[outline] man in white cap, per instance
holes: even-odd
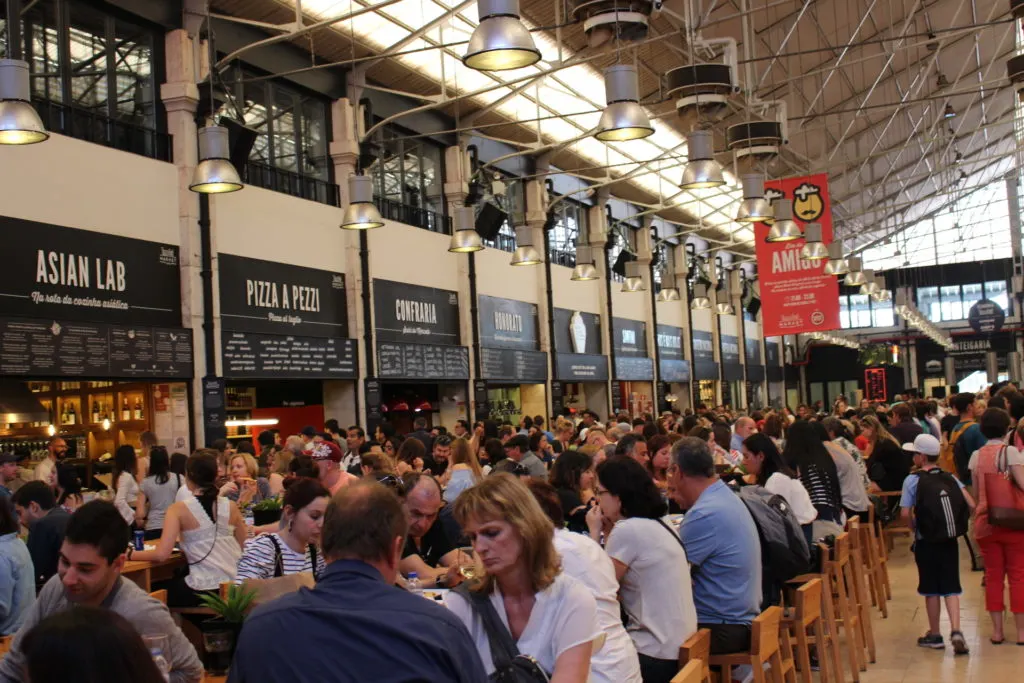
[[[930,631],[917,640],[920,648],[945,649],[940,629],[941,602],[945,602],[951,626],[950,640],[957,656],[970,653],[960,626],[959,596],[961,592],[957,538],[967,532],[967,525],[974,502],[962,483],[954,476],[940,469],[937,464],[940,452],[940,442],[929,434],[918,434],[913,441],[902,446],[904,450],[913,453],[913,463],[919,469],[904,480],[900,502],[902,519],[914,531],[915,537],[913,548],[919,576],[918,594],[925,598]]]

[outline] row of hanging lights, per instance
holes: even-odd
[[[860,344],[853,340],[824,332],[813,332],[808,335],[811,339],[846,348],[853,349],[860,349]]]

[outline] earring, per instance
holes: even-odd
[[[289,521],[287,529],[290,532],[292,532],[293,528],[293,521]]]

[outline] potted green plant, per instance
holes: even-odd
[[[257,595],[256,591],[240,585],[231,585],[227,591],[226,598],[214,593],[201,594],[200,600],[204,606],[212,610],[217,616],[200,623],[204,648],[204,664],[207,671],[215,675],[226,675],[231,665],[241,627]]]
[[[281,498],[278,496],[266,498],[259,502],[254,504],[251,508],[253,516],[253,524],[258,527],[277,522],[281,519],[283,506]]]

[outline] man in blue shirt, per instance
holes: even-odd
[[[734,424],[733,433],[730,446],[731,450],[741,453],[743,443],[746,439],[757,431],[757,426],[755,421],[749,417],[740,417]]]
[[[475,646],[462,622],[444,607],[394,586],[407,531],[406,516],[396,494],[378,483],[362,483],[343,488],[331,502],[325,515],[321,541],[327,567],[312,590],[304,588],[260,607],[245,621],[228,680],[232,683],[287,681],[298,683],[411,683],[418,680],[434,683],[479,683],[488,679]]]
[[[737,495],[717,477],[711,452],[706,441],[693,437],[685,437],[674,444],[668,473],[669,489],[672,496],[687,512],[678,532],[692,568],[693,596],[700,628],[711,630],[711,654],[725,654],[749,650],[752,622],[760,613],[761,591],[761,559],[758,532],[751,516]]]

